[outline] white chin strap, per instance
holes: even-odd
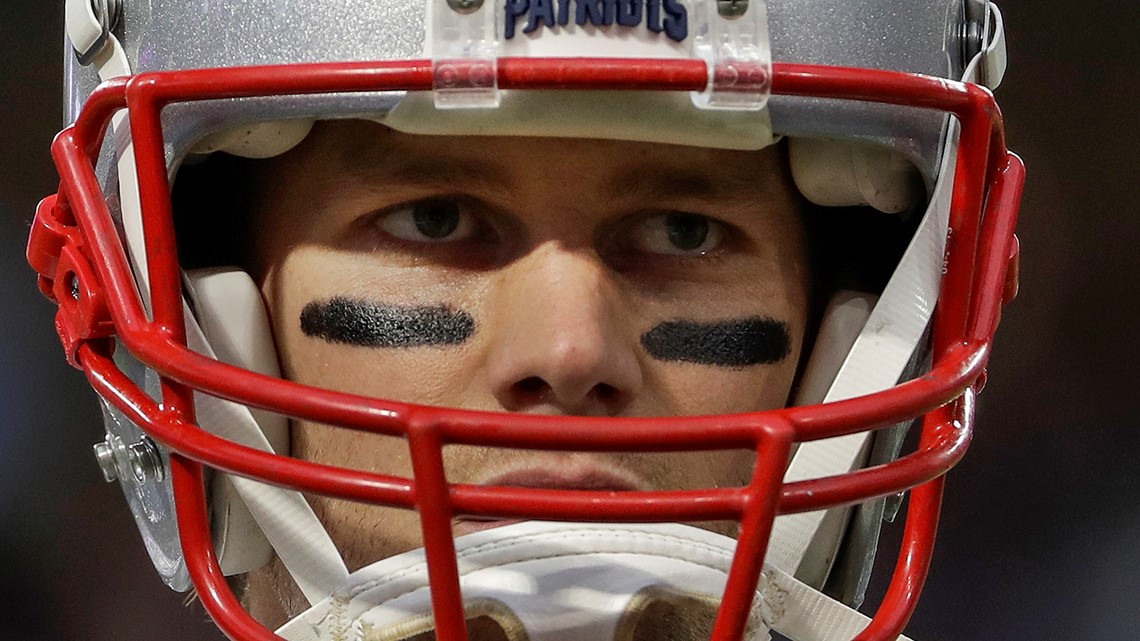
[[[852,339],[835,339],[844,345],[826,345],[831,339],[823,329],[816,349],[823,355],[846,354],[836,370],[832,364],[816,364],[819,355],[813,353],[804,377],[821,367],[836,375],[828,387],[811,382],[803,386],[796,405],[838,401],[882,391],[896,385],[922,339],[937,302],[954,175],[954,161],[957,151],[957,125],[952,125],[942,162],[945,169],[941,174],[931,203],[896,271],[863,323],[855,322],[859,333]],[[846,527],[848,508],[781,516],[776,519],[766,561],[818,587],[825,581]],[[784,478],[786,483],[845,474],[864,466],[874,433],[860,432],[846,436],[804,443],[796,449]],[[823,326],[829,330],[848,323],[830,317],[853,313],[862,300],[836,302],[827,310]],[[826,388],[824,395],[809,398],[804,395],[817,395]]]
[[[701,529],[679,524],[601,524],[526,522],[471,534],[456,540],[459,573],[472,641],[488,637],[508,641],[648,641],[662,638],[699,641],[707,638],[727,579],[736,540]],[[432,638],[431,598],[424,550],[420,549],[383,560],[353,573],[333,594],[281,627],[277,633],[290,641],[406,641]],[[868,617],[813,590],[781,570],[767,566],[754,598],[746,640],[768,640],[770,629],[797,641],[847,641],[868,625]]]

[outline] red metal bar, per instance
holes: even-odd
[[[434,624],[438,636],[449,641],[464,641],[468,640],[465,612],[460,586],[455,545],[451,527],[453,515],[442,453],[443,442],[436,426],[432,423],[413,420],[409,428],[408,441],[416,482],[416,506],[419,511],[429,579]]]
[[[990,191],[983,220],[982,247],[979,252],[979,278],[974,287],[978,294],[970,321],[969,340],[988,340],[996,331],[1003,300],[1005,278],[1010,247],[1014,241],[1014,232],[1023,191],[1025,175],[1024,163],[1016,155],[1007,153],[998,169],[996,178]]]
[[[285,641],[252,618],[238,600],[226,581],[215,554],[205,497],[202,467],[176,454],[171,454],[170,461],[173,489],[178,512],[178,524],[179,534],[184,550],[203,550],[201,554],[184,554],[188,570],[203,606],[226,636],[235,641]]]
[[[737,546],[727,579],[724,595],[717,614],[712,634],[712,641],[733,641],[743,639],[756,589],[759,582],[778,504],[780,487],[793,440],[794,429],[787,422],[774,420],[763,427],[762,436],[757,446],[757,458],[747,496],[748,500],[740,524]]]
[[[945,475],[912,489],[903,536],[902,549],[888,590],[868,627],[852,641],[893,641],[903,630],[913,614],[929,571],[940,513],[945,480]],[[974,418],[974,390],[968,389],[964,393],[956,412],[960,416]],[[947,414],[951,411],[947,408],[927,418],[927,422],[936,422],[969,432],[969,425],[956,425]],[[923,438],[929,433],[924,430]]]

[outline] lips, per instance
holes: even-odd
[[[479,483],[478,485],[516,487],[538,489],[553,489],[595,491],[625,491],[648,490],[649,485],[631,472],[592,464],[579,464],[561,467],[528,467],[497,474]],[[518,519],[494,519],[467,516],[457,519],[454,530],[457,537],[475,532],[516,523]]]

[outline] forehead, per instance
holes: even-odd
[[[354,120],[320,122],[299,150],[310,170],[318,167],[347,182],[478,184],[500,190],[516,190],[539,181],[560,184],[564,196],[585,191],[612,196],[645,196],[652,193],[664,197],[738,194],[767,199],[782,196],[791,179],[781,146],[756,151],[729,150],[615,140],[497,136],[451,136],[406,134],[373,122]]]

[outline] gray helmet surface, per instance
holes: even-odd
[[[425,4],[378,0],[250,0],[236,3],[169,0],[114,0],[105,5],[132,73],[256,65],[424,58],[426,45]],[[472,114],[469,126],[450,118],[445,125],[431,124],[420,112],[405,127],[430,133],[529,133],[599,137],[618,137],[709,146],[762,146],[769,143],[768,120],[775,136],[871,143],[916,166],[929,189],[937,173],[944,118],[941,114],[879,105],[775,96],[763,114],[704,114],[708,128],[692,128],[692,110],[658,109],[659,117],[626,117],[603,98],[596,109],[582,108],[576,116],[567,116],[568,105],[546,113],[528,129],[519,122],[527,109],[504,104],[498,121],[511,126],[487,124],[487,114]],[[910,2],[831,0],[769,0],[767,10],[772,60],[776,61],[903,71],[957,79],[977,48],[969,36],[985,18],[985,4],[979,0],[917,0]],[[401,129],[400,94],[202,104],[170,110],[166,134],[172,160],[184,155],[210,133],[223,133],[204,149],[225,149],[242,155],[265,156],[287,148],[308,130],[295,126],[274,145],[227,135],[233,128],[255,122],[367,115]],[[68,56],[66,118],[71,122],[99,80],[95,67]],[[814,199],[811,185],[826,180],[798,180],[810,199],[826,204],[860,204],[858,194],[826,194]],[[890,157],[873,163],[890,165]],[[527,35],[533,40],[541,31]]]

